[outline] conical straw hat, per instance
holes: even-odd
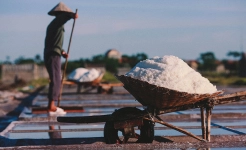
[[[54,16],[55,16],[60,13],[65,12],[72,12],[72,10],[66,6],[63,2],[58,3],[53,9],[51,9],[48,13],[49,15]]]

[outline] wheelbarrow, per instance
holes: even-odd
[[[97,93],[105,93],[112,94],[113,92],[113,87],[123,86],[123,84],[121,83],[114,83],[102,82],[102,79],[105,73],[105,72],[102,71],[98,77],[92,81],[84,82],[80,82],[76,80],[69,80],[63,81],[64,84],[71,85],[77,85],[77,93],[80,93],[82,88],[83,89],[85,90],[83,91],[87,91],[97,88]]]
[[[75,117],[57,117],[57,122],[76,123],[92,123],[105,122],[104,131],[104,136],[106,144],[122,143],[126,143],[131,138],[136,138],[136,143],[151,143],[154,139],[154,128],[155,122],[166,126],[192,137],[200,141],[210,141],[210,131],[212,108],[216,105],[220,104],[224,104],[244,100],[246,97],[246,91],[239,92],[231,94],[223,95],[223,91],[219,91],[215,93],[211,94],[191,94],[153,85],[147,82],[136,79],[122,75],[120,76],[116,75],[117,78],[124,84],[124,88],[131,94],[135,97],[135,99],[139,102],[144,106],[143,110],[133,107],[126,107],[115,110],[112,114],[106,115],[91,116]],[[162,120],[159,115],[184,110],[194,109],[196,108],[200,108],[201,116],[201,121],[202,137],[197,136],[183,129],[170,124]],[[136,126],[140,132],[139,134],[135,132]],[[119,136],[118,131],[122,132],[123,136]],[[206,113],[205,115],[204,110]]]
[[[104,75],[104,72],[100,72],[100,74],[97,78],[92,81],[86,81],[82,82],[75,80],[70,80],[72,79],[64,81],[63,82],[63,83],[68,85],[72,85],[76,84],[77,86],[77,93],[80,93],[82,88],[89,90],[96,88],[100,89],[99,88],[99,86]]]

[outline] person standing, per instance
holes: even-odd
[[[77,19],[78,18],[78,14],[77,13],[73,13],[64,3],[60,2],[60,3],[56,5],[53,9],[48,12],[48,14],[55,17],[50,23],[47,28],[46,33],[45,41],[44,54],[44,62],[49,75],[50,83],[49,82],[48,99],[49,101],[47,110],[49,115],[65,115],[66,113],[63,109],[58,107],[55,105],[55,101],[58,100],[60,94],[61,82],[61,56],[64,58],[68,58],[68,54],[62,49],[64,37],[64,24],[69,20],[73,18],[73,19]]]

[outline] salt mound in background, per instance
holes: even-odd
[[[70,80],[72,80],[80,82],[89,82],[93,81],[97,78],[99,77],[100,73],[101,72],[97,70],[93,68],[94,69],[78,68],[76,69],[69,74],[67,78]]]
[[[208,79],[201,76],[201,74],[197,72],[193,69],[186,63],[182,60],[175,56],[169,55],[165,55],[167,56],[159,57],[157,56],[140,62],[132,69],[127,73],[124,75],[143,81],[145,81],[151,84],[182,92],[185,92],[193,94],[211,94],[217,92],[216,86],[210,83]]]

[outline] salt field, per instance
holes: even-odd
[[[45,145],[71,145],[78,144],[83,147],[92,148],[101,145],[106,148],[110,148],[113,144],[105,144],[104,137],[104,128],[105,122],[93,123],[85,124],[87,123],[67,123],[57,122],[56,118],[50,117],[45,113],[38,113],[34,111],[34,108],[45,108],[47,104],[46,89],[44,89],[34,98],[32,106],[24,110],[17,120],[10,123],[6,129],[0,133],[5,140],[5,147],[18,146],[26,146],[26,144],[41,147]],[[215,106],[212,111],[211,130],[211,140],[209,143],[205,142],[201,142],[195,139],[177,131],[157,123],[155,123],[154,130],[155,137],[152,146],[161,149],[164,147],[175,148],[187,147],[187,143],[190,150],[191,148],[197,149],[197,143],[200,143],[200,147],[214,149],[218,149],[222,150],[227,148],[234,149],[241,149],[246,148],[245,144],[246,138],[246,101],[228,104]],[[122,87],[115,88],[113,94],[98,94],[93,90],[89,93],[76,93],[76,86],[64,86],[64,93],[62,97],[61,106],[77,107],[77,109],[83,109],[79,112],[68,112],[65,117],[108,115],[112,114],[115,110],[125,107],[136,107],[140,109],[143,109],[142,105]],[[198,136],[202,136],[200,117],[200,109],[191,109],[189,110],[173,112],[160,115],[163,120],[168,123],[181,128]],[[224,87],[217,87],[219,88],[227,93],[232,93],[236,91],[242,91],[243,87],[232,87],[228,88]],[[133,144],[129,146],[135,148],[134,140],[128,142]],[[127,144],[122,144],[124,148],[129,148]],[[135,127],[136,133],[140,131]],[[142,146],[146,146],[143,142]]]

